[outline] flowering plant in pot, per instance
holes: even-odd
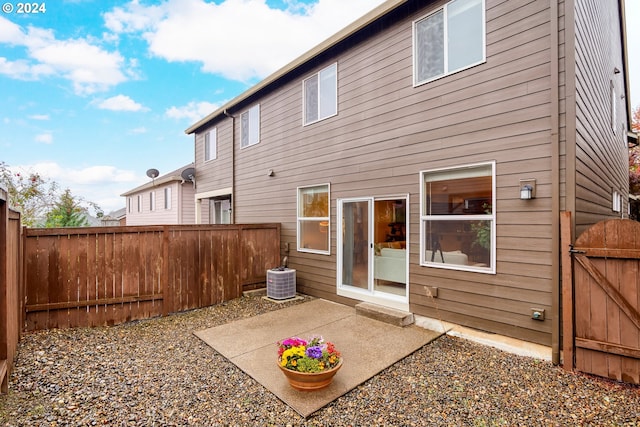
[[[326,341],[320,336],[313,336],[307,340],[297,337],[291,337],[278,342],[278,365],[288,379],[291,386],[299,390],[307,391],[320,389],[329,385],[335,374],[342,365],[342,358],[340,353],[331,342]]]

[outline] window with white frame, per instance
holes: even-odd
[[[149,207],[150,211],[154,211],[155,209],[155,191],[153,191],[149,193]]]
[[[247,110],[240,115],[241,129],[240,128],[241,145],[241,149],[258,143],[260,139],[260,105],[256,103],[256,105]]]
[[[495,162],[421,172],[421,265],[488,272],[495,272]]]
[[[171,205],[172,199],[171,201],[172,194],[171,187],[168,187],[164,188],[164,209],[167,210],[171,209]]]
[[[205,152],[205,161],[214,160],[217,158],[217,128],[215,128],[205,133],[205,142],[204,146]]]
[[[615,212],[621,212],[622,208],[622,196],[617,190],[613,190],[612,195],[612,210]]]
[[[337,114],[337,64],[335,63],[317,73],[303,81],[304,115],[304,125],[306,125],[317,122]]]
[[[418,85],[478,64],[485,61],[485,27],[484,0],[452,0],[430,14],[414,22],[413,28],[414,40],[414,85]]]
[[[128,213],[131,213],[132,211],[132,199],[133,198],[129,197],[127,199],[128,204],[127,202],[128,208]]]
[[[138,195],[137,198],[137,210],[138,212],[142,212],[143,201],[143,197],[142,195]]]
[[[325,254],[330,254],[330,189],[328,184],[303,187],[298,187],[297,204],[297,241],[298,251]]]

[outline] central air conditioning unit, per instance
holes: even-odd
[[[296,269],[280,268],[275,269],[271,269],[267,271],[267,297],[269,298],[278,300],[294,298],[296,295]]]

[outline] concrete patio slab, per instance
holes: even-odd
[[[356,314],[356,308],[318,299],[312,301],[212,328],[195,332],[197,336],[257,381],[305,418],[380,372],[438,337],[442,334],[413,325],[404,327],[396,326]],[[307,337],[317,334],[334,343],[343,356],[344,364],[328,388],[312,392],[301,392],[290,387],[286,379],[277,366],[277,342],[291,336]]]

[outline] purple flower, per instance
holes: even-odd
[[[322,348],[319,346],[311,346],[313,347],[308,347],[306,350],[306,356],[312,358],[317,359],[321,359],[322,357]]]

